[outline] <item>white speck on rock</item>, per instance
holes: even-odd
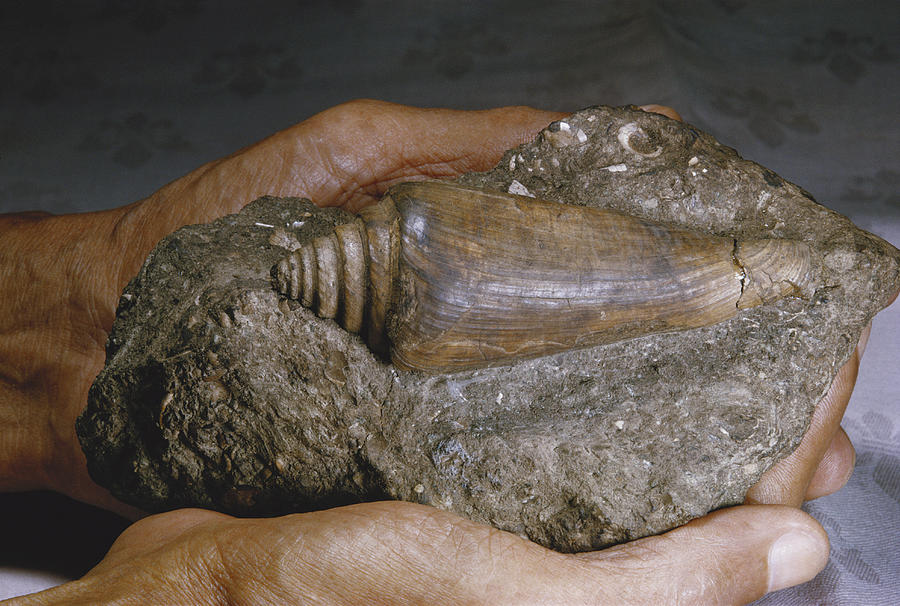
[[[534,198],[535,196],[522,184],[517,180],[513,180],[508,189],[508,193],[519,195],[522,195]]]
[[[274,466],[279,472],[283,472],[287,466],[286,460],[280,455],[277,455],[274,460]]]
[[[578,129],[576,136],[579,142],[583,143],[587,141],[588,138],[586,134],[582,129]]]
[[[561,121],[559,123],[560,130],[565,132],[569,132],[571,129],[570,125],[567,122]]]
[[[623,429],[625,424],[623,420],[619,420],[614,423],[617,429],[621,430]]]
[[[688,164],[690,166],[694,166],[699,163],[699,161],[698,157],[694,156],[689,159]]]
[[[616,164],[613,165],[602,167],[602,170],[606,170],[610,172],[622,172],[627,171],[628,168],[626,164]]]

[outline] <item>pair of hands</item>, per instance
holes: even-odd
[[[268,603],[273,602],[384,603],[746,603],[770,591],[809,580],[828,562],[828,539],[819,524],[797,508],[802,502],[840,489],[852,472],[854,451],[839,423],[851,393],[866,335],[818,407],[800,447],[768,472],[748,493],[746,505],[719,511],[670,532],[598,552],[562,555],[507,533],[427,507],[397,502],[372,503],[270,519],[239,519],[203,510],[180,510],[145,518],[124,531],[101,563],[80,580],[19,600],[23,603],[145,601],[149,603]],[[0,322],[0,490],[52,489],[135,518],[141,513],[121,503],[90,480],[73,424],[84,405],[88,388],[104,363],[104,348],[121,291],[159,239],[185,224],[206,222],[237,210],[260,195],[299,196],[354,211],[376,200],[394,183],[415,178],[446,178],[492,167],[506,149],[526,141],[561,114],[518,107],[475,112],[412,108],[371,101],[357,101],[335,107],[226,158],[209,163],[137,203],[110,211],[62,216],[28,213],[0,218],[0,297],[5,312]],[[647,109],[678,118],[671,109],[648,105]]]

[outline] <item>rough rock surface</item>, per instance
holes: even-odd
[[[351,218],[338,210],[319,210],[304,200],[264,198],[212,224],[186,227],[162,240],[122,296],[107,351],[107,365],[95,381],[77,427],[93,477],[121,499],[152,511],[196,505],[238,514],[277,514],[387,497],[428,504],[522,535],[561,551],[588,550],[659,532],[721,507],[740,503],[749,485],[800,442],[812,410],[851,353],[861,331],[900,283],[900,251],[814,202],[807,193],[686,124],[627,108],[597,107],[550,126],[531,143],[510,151],[493,171],[462,177],[464,183],[565,202],[614,208],[649,219],[736,238],[776,237],[803,240],[813,248],[821,285],[810,299],[790,298],[739,313],[735,318],[711,327],[658,335],[491,368],[441,375],[399,371],[371,354],[359,338],[274,293],[269,270],[287,251]]]

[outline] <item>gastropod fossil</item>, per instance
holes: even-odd
[[[813,271],[810,249],[805,243],[779,239],[737,240],[671,227],[614,211],[571,205],[441,182],[407,182],[392,188],[379,203],[362,210],[357,218],[299,248],[272,268],[276,290],[355,332],[361,332],[369,347],[401,368],[428,371],[455,370],[493,365],[660,332],[690,329],[714,324],[735,316],[743,309],[810,292]]]

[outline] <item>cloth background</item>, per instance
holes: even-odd
[[[473,1],[369,0],[243,2],[203,0],[89,1],[0,3],[0,212],[39,209],[60,213],[110,208],[137,200],[201,164],[227,154],[335,104],[361,96],[418,105],[481,108],[513,103],[568,111],[595,104],[660,103],[676,107],[688,121],[811,192],[822,203],[850,216],[857,224],[900,246],[900,121],[900,4],[895,1],[749,0],[547,2],[524,0]],[[879,315],[844,425],[858,451],[856,471],[844,490],[805,506],[828,530],[833,547],[828,567],[813,582],[765,597],[761,604],[894,604],[900,602],[900,395],[896,360],[900,351],[900,303]],[[99,559],[125,523],[118,518],[51,494],[0,495],[0,598],[33,591],[82,574]]]

